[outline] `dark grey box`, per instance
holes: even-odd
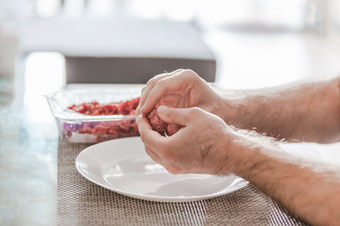
[[[158,74],[165,72],[170,72],[177,69],[192,69],[208,82],[215,82],[216,66],[216,60],[192,59],[160,58],[138,57],[87,57],[65,56],[66,70],[66,83],[132,83],[141,84],[146,83],[149,79]]]

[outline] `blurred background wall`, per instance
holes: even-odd
[[[185,64],[194,67],[198,65],[198,70],[202,71],[202,76],[211,72],[212,76],[206,78],[228,88],[254,88],[275,85],[315,76],[334,76],[340,72],[339,59],[340,2],[336,0],[191,0],[10,0],[0,0],[0,74],[14,74],[8,66],[14,55],[24,56],[26,62],[41,62],[41,66],[48,58],[42,53],[55,53],[56,62],[66,68],[63,73],[83,74],[92,70],[87,69],[82,71],[77,70],[89,64],[80,57],[90,57],[102,59],[107,57],[142,58],[149,60],[143,65],[162,64],[158,60],[164,58],[174,61],[173,59],[195,59],[192,64]],[[123,35],[132,22],[135,27],[150,25],[146,30],[140,30],[140,34],[128,39]],[[114,75],[116,67],[110,68],[111,63],[105,64],[101,61],[88,68],[97,68],[96,73],[106,69]],[[68,62],[75,62],[74,57],[83,64],[67,69]],[[64,78],[59,80],[64,83],[70,80]],[[141,75],[133,74],[131,76],[136,78]],[[52,74],[45,70],[45,76]],[[173,64],[174,68],[182,64]],[[205,65],[199,60],[205,60]],[[148,76],[153,77],[153,71]],[[97,80],[87,80],[93,83]],[[156,24],[157,31],[152,23]],[[156,70],[161,70],[162,66]],[[120,28],[119,23],[123,24]]]
[[[66,17],[71,18],[88,17],[97,18],[130,17],[150,19],[163,19],[181,21],[194,21],[201,24],[212,25],[223,24],[230,27],[246,27],[252,29],[265,25],[265,26],[277,29],[299,30],[318,25],[320,30],[326,19],[331,16],[334,21],[339,21],[338,11],[339,3],[335,0],[241,0],[237,1],[231,0],[186,0],[182,1],[178,0],[77,0],[10,0],[12,1],[0,0],[0,22],[6,22],[10,21],[17,22],[24,20],[36,18],[47,19],[58,17]]]
[[[232,0],[186,0],[182,1],[178,0],[72,0],[10,0],[12,1],[0,0],[0,21],[3,23],[10,22],[18,22],[29,19],[49,19],[59,17],[77,18],[82,17],[102,18],[125,17],[130,17],[152,19],[163,19],[181,21],[193,21],[203,24],[213,25],[222,24],[232,27],[246,26],[255,28],[263,25],[277,29],[286,29],[297,30],[306,28],[306,26],[321,26],[326,20],[330,19],[339,23],[339,2],[336,0],[243,0],[236,1]]]

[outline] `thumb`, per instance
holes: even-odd
[[[190,118],[188,112],[188,108],[172,108],[164,106],[160,106],[157,108],[157,112],[160,118],[165,122],[169,124],[175,124],[183,126],[184,126],[189,123],[188,122]]]

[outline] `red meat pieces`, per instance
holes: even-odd
[[[155,107],[147,116],[147,117],[152,128],[154,130],[158,132],[162,135],[165,136],[166,133],[167,135],[167,128],[168,124],[161,120],[157,112],[157,110]]]
[[[135,136],[139,135],[138,128],[134,118],[123,118],[125,119],[114,121],[106,121],[88,122],[84,122],[74,128],[66,123],[63,127],[68,134],[73,132],[90,134],[100,136],[107,136],[117,138],[122,137]],[[140,100],[140,97],[138,97],[133,99],[124,101],[114,102],[106,104],[101,104],[96,101],[74,105],[67,107],[70,109],[86,115],[134,115]]]
[[[140,99],[140,97],[139,97],[126,101],[114,102],[106,104],[101,104],[96,101],[89,102],[76,105],[75,104],[67,108],[78,112],[79,113],[80,113],[88,115],[133,115],[135,114],[135,110],[137,107],[139,103]]]
[[[115,102],[105,104],[101,104],[96,101],[79,104],[68,107],[70,109],[86,115],[134,115],[140,100],[140,97],[125,101]],[[128,134],[132,135],[139,135],[137,125],[134,119],[127,120],[108,122],[86,122],[82,124],[83,125],[76,129],[78,133],[86,133],[96,135],[114,135],[118,137],[124,137]],[[167,130],[168,124],[161,120],[157,113],[157,108],[154,108],[147,116],[152,129],[164,136],[169,133]]]

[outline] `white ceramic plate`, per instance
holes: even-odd
[[[144,146],[139,137],[124,138],[103,142],[89,147],[83,150],[76,158],[76,167],[80,174],[94,183],[113,191],[127,196],[151,201],[174,202],[194,201],[216,197],[235,191],[245,186],[248,182],[240,178],[233,175],[223,177],[208,175],[197,174],[173,175],[167,172],[163,167],[156,163],[148,156],[144,150]]]

